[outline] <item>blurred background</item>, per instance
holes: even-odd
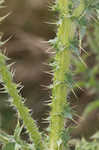
[[[55,22],[57,17],[50,9],[53,0],[5,0],[6,7],[0,10],[1,17],[9,13],[11,14],[0,24],[0,32],[4,32],[3,41],[11,36],[12,36],[10,40],[5,44],[7,56],[12,59],[7,63],[16,62],[13,66],[15,70],[15,74],[14,79],[17,83],[21,82],[24,87],[21,91],[22,96],[26,99],[26,105],[32,109],[32,117],[37,120],[37,123],[41,130],[45,128],[48,125],[43,123],[43,119],[48,115],[48,110],[49,110],[48,106],[44,105],[45,101],[50,99],[51,92],[43,86],[48,86],[51,82],[52,76],[45,73],[51,69],[48,65],[44,65],[49,62],[50,56],[46,51],[51,48],[46,41],[55,37],[56,27],[50,22]],[[92,27],[89,23],[89,27],[83,41],[83,46],[88,52],[88,56],[81,54],[88,67],[86,68],[83,64],[76,62],[75,63],[77,66],[78,70],[76,70],[76,79],[79,83],[83,90],[75,89],[75,92],[78,98],[76,98],[71,92],[69,95],[69,100],[71,105],[77,114],[74,119],[79,122],[81,116],[87,104],[92,101],[96,100],[99,96],[98,92],[99,86],[99,56],[99,25],[95,22]],[[12,134],[11,124],[15,124],[16,120],[16,116],[13,109],[11,110],[8,105],[7,100],[9,96],[4,94],[0,94],[0,128]],[[80,135],[85,132],[90,136],[92,132],[88,130],[90,125],[91,131],[92,129],[91,123],[86,124],[87,129],[84,128],[82,122],[81,128],[73,134],[75,137]],[[89,118],[85,120],[86,123],[88,119],[94,123],[93,127],[99,129],[95,125],[97,120],[99,124],[99,110],[95,113],[94,111],[94,116],[92,119],[89,115]],[[94,43],[93,41],[94,38]]]
[[[49,53],[48,55],[47,50],[50,48],[46,41],[47,41],[55,36],[55,27],[47,22],[49,22],[54,19],[51,11],[49,11],[49,7],[51,3],[51,0],[20,0],[6,0],[4,5],[7,6],[3,9],[0,9],[0,13],[2,17],[3,16],[9,13],[11,14],[0,24],[0,32],[4,32],[3,41],[11,36],[12,36],[10,40],[5,44],[7,56],[12,59],[7,63],[16,62],[13,66],[15,70],[15,74],[14,79],[17,83],[21,82],[24,87],[21,91],[22,96],[26,99],[26,105],[30,108],[32,109],[32,115],[37,121],[37,122],[41,129],[43,128],[42,117],[43,119],[46,115],[45,113],[47,109],[48,111],[48,107],[44,105],[44,101],[50,100],[49,99],[49,95],[50,91],[46,90],[43,86],[46,86],[50,84],[51,80],[51,76],[43,72],[48,71],[49,71],[50,67],[48,67],[50,66],[43,64],[48,62],[49,58]],[[8,103],[5,107],[5,102],[8,97],[8,95],[1,94],[0,96],[0,100],[1,128],[10,132],[11,129],[10,126],[12,123],[12,119],[11,115],[13,111],[8,107]]]

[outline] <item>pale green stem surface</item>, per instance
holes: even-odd
[[[40,132],[39,132],[34,120],[32,118],[27,107],[25,107],[23,101],[22,103],[22,98],[19,94],[18,90],[17,89],[17,85],[14,83],[13,82],[12,75],[8,69],[8,67],[7,67],[5,62],[6,58],[3,54],[0,53],[0,74],[4,83],[5,89],[6,92],[9,93],[9,94],[12,98],[11,103],[15,108],[16,106],[17,112],[18,110],[19,115],[23,121],[25,126],[26,126],[27,130],[28,131],[30,135],[32,140],[33,140],[36,150],[44,150],[44,146],[42,142],[42,138]]]
[[[66,102],[67,91],[68,91],[67,87],[64,83],[66,76],[65,77],[66,72],[69,72],[69,67],[71,63],[71,54],[70,50],[65,48],[64,50],[57,53],[56,56],[55,60],[58,66],[58,68],[55,73],[54,71],[53,87],[54,85],[52,92],[52,96],[51,115],[50,136],[50,150],[57,150],[59,149],[58,144],[59,139],[60,141],[60,135],[62,131],[64,128],[64,116],[62,116],[62,111],[63,113],[64,106]],[[69,41],[70,37],[72,34],[72,24],[69,18],[63,18],[61,25],[59,26],[57,36],[61,42],[61,43],[67,47],[69,46]],[[66,13],[65,11],[67,6],[67,10],[68,12],[68,0],[60,0],[59,2],[59,6],[62,10],[63,12],[61,13]],[[58,83],[60,84],[55,84]],[[62,150],[62,145],[61,148]]]
[[[69,41],[73,39],[74,34],[75,30],[75,27],[71,20],[68,16],[68,10],[69,0],[58,0],[58,5],[60,12],[60,13],[59,17],[63,16],[61,23],[58,28],[57,35],[57,37],[64,47],[64,51],[60,49],[56,54],[55,60],[58,67],[58,68],[54,73],[53,83],[52,96],[51,113],[50,112],[51,117],[50,126],[50,150],[63,150],[63,145],[62,143],[59,147],[58,142],[61,138],[61,132],[62,132],[64,128],[64,124],[65,120],[63,115],[62,117],[62,113],[64,109],[64,105],[66,105],[66,99],[68,92],[68,87],[65,83],[64,85],[66,78],[66,72],[67,74],[70,70],[69,68],[71,64],[71,52],[69,48],[68,48],[70,45]],[[82,2],[81,4],[74,13],[77,17],[82,11]]]

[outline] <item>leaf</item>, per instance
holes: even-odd
[[[19,121],[18,121],[14,134],[15,139],[20,139],[20,135],[23,128],[23,126],[20,127]]]
[[[11,142],[7,144],[3,147],[3,150],[15,150],[15,143],[13,142]]]

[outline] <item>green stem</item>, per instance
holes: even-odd
[[[62,116],[62,111],[63,113],[65,102],[66,104],[66,99],[68,91],[67,86],[64,84],[63,84],[66,78],[65,76],[66,72],[69,72],[69,68],[71,60],[71,54],[70,50],[65,48],[64,50],[57,53],[55,59],[56,62],[58,66],[58,69],[54,72],[53,87],[54,85],[52,92],[52,101],[51,110],[52,108],[50,115],[51,115],[50,136],[50,149],[53,150],[57,150],[59,149],[57,141],[58,142],[60,139],[60,134],[64,128],[64,116]],[[69,42],[72,30],[72,24],[70,19],[64,17],[60,26],[59,25],[57,36],[60,41],[63,45],[69,46]],[[65,11],[67,7],[67,11],[68,9],[68,0],[60,0],[59,3],[59,7],[63,10]],[[55,84],[58,83],[60,84]],[[62,13],[64,13],[63,11]]]
[[[12,98],[11,103],[15,108],[16,106],[17,112],[18,110],[19,115],[22,119],[30,135],[30,136],[34,143],[35,144],[35,148],[38,150],[44,150],[44,146],[42,142],[41,134],[39,132],[34,120],[31,117],[29,113],[29,111],[27,107],[25,107],[23,102],[22,101],[23,98],[19,95],[19,93],[17,89],[17,85],[14,83],[13,82],[12,75],[9,70],[7,66],[6,65],[5,60],[7,59],[1,52],[0,55],[0,72],[2,79],[3,80],[6,92],[9,93]]]
[[[58,69],[54,71],[53,85],[52,94],[52,100],[50,118],[51,116],[50,130],[50,150],[62,150],[63,148],[63,144],[59,145],[61,146],[59,148],[58,142],[61,138],[61,134],[64,129],[64,117],[62,114],[62,113],[64,110],[64,105],[66,105],[66,99],[68,92],[68,88],[66,84],[64,84],[66,79],[66,73],[70,72],[70,69],[69,69],[71,62],[71,54],[72,54],[69,48],[68,48],[70,45],[70,40],[72,40],[74,35],[75,29],[75,27],[70,17],[68,17],[69,13],[69,4],[70,0],[58,0],[57,5],[60,12],[59,16],[61,20],[61,22],[58,28],[57,35],[57,37],[60,43],[64,46],[65,46],[63,50],[59,49],[60,50],[56,53],[55,60]],[[83,9],[78,9],[78,7],[74,13],[75,16],[77,13],[77,16],[80,15],[80,11],[81,13]],[[82,2],[79,7],[82,8]]]

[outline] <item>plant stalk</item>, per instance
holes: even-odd
[[[42,140],[42,138],[40,132],[39,132],[35,122],[32,118],[27,107],[25,107],[23,101],[22,103],[23,98],[20,95],[18,90],[17,89],[18,86],[13,82],[12,75],[8,68],[8,66],[6,64],[6,58],[7,60],[6,56],[4,56],[1,52],[0,55],[0,74],[2,78],[3,84],[4,82],[4,89],[6,93],[10,93],[9,94],[12,98],[12,100],[10,100],[12,106],[14,106],[17,110],[19,115],[23,121],[25,126],[26,126],[27,130],[28,131],[31,138],[34,143],[36,150],[44,150],[44,146]]]
[[[66,72],[69,72],[69,68],[71,63],[71,53],[69,49],[65,48],[61,52],[61,48],[59,51],[56,55],[55,60],[58,66],[58,68],[54,73],[53,83],[52,96],[51,113],[50,112],[51,117],[50,128],[50,150],[59,150],[58,142],[60,139],[60,135],[62,131],[64,128],[64,116],[62,116],[62,113],[64,109],[64,105],[66,104],[66,99],[68,92],[68,87],[64,84],[66,76],[65,77]],[[60,24],[58,29],[57,36],[61,43],[67,47],[69,46],[69,41],[71,37],[72,33],[72,24],[70,19],[66,17],[63,17],[62,20],[61,24]],[[60,16],[65,14],[68,13],[68,0],[59,0],[58,3],[60,10]],[[60,150],[62,149],[62,145],[60,149]]]
[[[61,134],[64,129],[64,123],[66,118],[64,118],[64,116],[62,114],[64,110],[64,106],[67,104],[66,99],[68,92],[68,84],[67,86],[65,82],[66,80],[66,73],[70,72],[71,59],[72,53],[70,49],[69,48],[70,44],[70,40],[72,40],[74,36],[75,30],[75,26],[70,17],[69,16],[69,4],[70,0],[59,0],[56,2],[59,12],[60,24],[58,25],[57,36],[58,39],[62,46],[63,46],[61,50],[59,46],[59,50],[57,53],[56,51],[55,62],[57,64],[57,68],[59,68],[54,71],[53,83],[52,96],[52,100],[50,116],[50,150],[63,150],[63,143],[59,144],[61,145],[58,144],[61,139]],[[82,7],[82,3],[78,6],[81,8],[77,8],[74,14],[78,16],[82,11],[84,9],[80,9],[84,7]]]

